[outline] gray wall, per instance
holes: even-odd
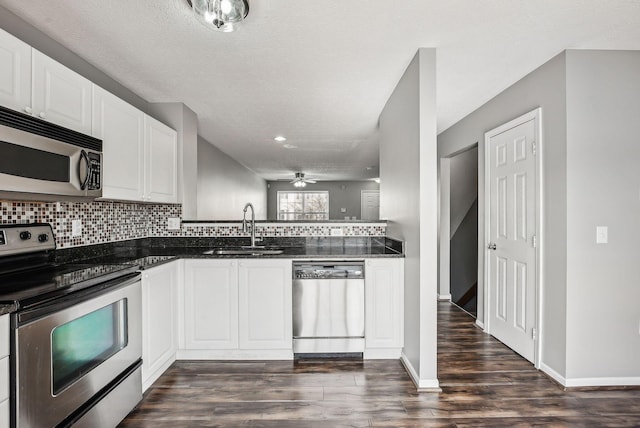
[[[580,385],[597,377],[600,383],[621,383],[614,378],[635,378],[635,383],[640,385],[640,191],[640,51],[589,51],[567,50],[567,342],[567,377],[570,382]],[[609,226],[609,244],[596,244],[596,226]]]
[[[567,178],[566,174],[567,154],[565,53],[561,53],[504,91],[462,120],[438,135],[438,158],[446,158],[479,142],[478,152],[480,161],[478,171],[479,198],[478,202],[479,224],[484,225],[484,133],[539,107],[542,107],[542,146],[540,152],[542,156],[543,208],[544,227],[539,240],[543,253],[541,262],[543,291],[542,362],[561,375],[566,374],[566,319],[567,289],[566,285],[567,253]],[[478,319],[484,322],[484,269],[483,260],[485,244],[484,228],[480,226],[478,249]]]
[[[345,216],[361,218],[361,190],[379,190],[379,184],[373,181],[324,181],[313,184],[309,183],[303,188],[296,188],[288,182],[278,181],[268,181],[267,200],[267,219],[272,220],[277,220],[277,191],[329,191],[329,219],[343,220]],[[346,213],[341,212],[341,208],[346,208]]]
[[[450,184],[451,188],[450,197],[450,236],[453,236],[467,214],[472,204],[477,200],[478,190],[478,148],[475,147],[450,158]]]
[[[233,159],[205,140],[199,137],[197,158],[198,164],[198,175],[197,192],[198,198],[197,219],[206,220],[242,220],[244,206],[248,201],[254,205],[256,219],[265,221],[267,212],[267,195],[266,181],[253,172]]]
[[[386,104],[380,116],[380,173],[381,217],[388,220],[387,235],[405,240],[405,334],[403,355],[418,377],[419,387],[437,387],[437,322],[436,318],[437,256],[437,185],[435,67],[436,56],[434,49],[420,49],[409,65]]]

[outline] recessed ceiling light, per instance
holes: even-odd
[[[297,147],[296,145],[290,144],[285,144],[281,147],[283,147],[287,149],[296,149]]]
[[[278,142],[283,142],[287,140],[287,138],[283,136],[277,136],[273,138],[275,139],[274,140]]]

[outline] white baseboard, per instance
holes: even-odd
[[[400,360],[405,368],[411,379],[414,384],[419,392],[441,392],[438,379],[420,379],[418,374],[406,355],[402,352]]]
[[[568,388],[575,387],[598,387],[621,386],[640,386],[640,377],[603,377],[601,378],[576,378],[566,379],[566,384],[564,385]]]
[[[176,356],[176,360],[293,360],[293,350],[178,350]]]
[[[482,320],[476,319],[475,323],[478,327],[484,331],[485,330],[485,326],[484,322],[480,321]]]
[[[438,300],[441,301],[451,301],[451,297],[452,298],[451,294],[438,294]]]
[[[540,365],[539,369],[545,373],[550,377],[556,381],[558,383],[563,386],[567,386],[566,385],[567,380],[565,378],[552,368],[545,364],[546,363],[541,362]]]
[[[379,349],[365,348],[363,355],[363,359],[368,360],[391,359],[397,360],[401,358],[402,350],[401,348]]]

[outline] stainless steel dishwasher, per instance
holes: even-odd
[[[365,316],[364,311],[364,262],[302,262],[293,264],[293,344],[294,354],[345,354],[362,353],[364,349]]]

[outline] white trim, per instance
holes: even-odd
[[[486,330],[484,322],[478,319],[476,319],[475,324],[486,333],[489,333]]]
[[[408,374],[410,378],[416,387],[419,392],[441,392],[438,379],[420,379],[418,374],[406,355],[402,352],[400,360]]]
[[[363,355],[363,359],[368,360],[380,360],[389,359],[396,360],[401,358],[402,348],[391,348],[385,349],[369,348],[365,348]]]
[[[293,350],[183,350],[177,350],[176,357],[177,360],[293,360]]]
[[[556,371],[544,363],[542,362],[540,365],[539,369],[545,373],[561,385],[566,387],[566,379]]]
[[[267,222],[256,220],[256,227],[308,227],[360,227],[372,227],[387,226],[387,221],[367,222],[360,221],[344,222],[323,221],[311,222],[289,222],[285,221],[273,222]],[[239,221],[237,222],[210,222],[182,223],[182,227],[238,227],[243,223]]]
[[[142,385],[142,392],[145,392],[167,369],[174,363],[176,359],[176,355],[174,353],[170,359],[169,359],[163,364],[153,373],[145,380],[143,380]]]
[[[640,386],[640,377],[604,377],[600,378],[577,378],[567,379],[565,385],[567,388],[576,387],[596,387],[619,386]]]
[[[452,298],[451,294],[438,294],[438,300],[441,301],[451,301],[451,297]]]
[[[538,333],[534,341],[534,352],[533,363],[536,368],[540,368],[542,349],[542,342],[541,338],[544,332],[541,327],[542,323],[542,270],[543,236],[542,202],[543,198],[542,185],[542,153],[543,148],[542,133],[542,109],[539,107],[485,133],[484,144],[485,165],[484,170],[484,235],[485,239],[483,256],[484,276],[484,305],[485,331],[491,335],[490,314],[490,279],[489,260],[487,247],[490,237],[490,198],[491,184],[489,179],[490,169],[490,153],[488,149],[489,139],[519,125],[533,120],[535,125],[536,161],[536,192],[535,196],[536,202],[536,229],[535,233],[537,238],[536,259],[536,315],[535,328]]]

